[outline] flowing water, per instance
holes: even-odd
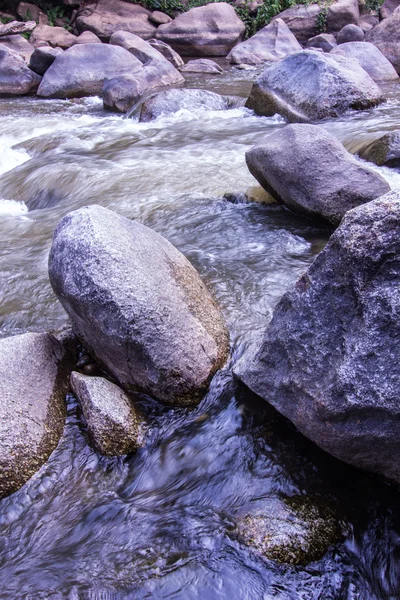
[[[144,446],[135,455],[119,458],[103,458],[90,447],[81,413],[72,395],[67,397],[68,415],[63,439],[44,467],[21,490],[0,502],[0,598],[55,599],[127,599],[162,598],[186,600],[400,599],[400,528],[397,491],[381,481],[346,466],[319,451],[271,408],[235,384],[229,368],[215,376],[208,394],[196,410],[166,409],[147,397],[140,400],[148,421]],[[279,118],[259,118],[243,107],[224,112],[183,112],[145,124],[103,112],[100,100],[50,101],[26,98],[0,101],[0,291],[0,336],[53,329],[66,324],[66,316],[52,293],[47,277],[47,259],[53,229],[68,211],[95,202],[144,223],[164,235],[192,261],[217,298],[230,329],[233,362],[255,341],[270,319],[274,305],[322,249],[331,232],[293,215],[277,204],[240,202],[244,192],[261,195],[244,162],[245,151],[285,123]],[[322,557],[307,565],[293,566],[262,557],[238,538],[236,524],[240,516],[287,502],[291,497],[333,506],[343,534]],[[381,107],[322,123],[352,151],[397,126],[400,121],[400,83],[387,88],[389,102]],[[248,94],[254,72],[233,71],[218,78],[193,78],[189,85],[244,96]],[[400,173],[377,168],[394,188],[400,186]],[[224,193],[237,194],[238,202],[224,200]]]

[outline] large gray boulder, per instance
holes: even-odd
[[[345,213],[349,210],[385,194],[391,189],[385,179],[355,159],[334,136],[322,128],[315,125],[301,124],[293,124],[285,127],[266,137],[262,145],[256,146],[246,153],[246,163],[251,173],[269,194],[293,211],[311,218],[324,220],[335,226],[339,224]]]
[[[59,47],[62,49],[68,49],[76,42],[77,38],[76,36],[72,34],[63,27],[55,27],[48,25],[40,25],[35,28],[30,37],[30,42],[34,47],[38,47],[41,42],[45,42],[54,47]]]
[[[349,42],[340,45],[333,49],[331,53],[332,56],[341,56],[352,60],[356,60],[360,65],[370,76],[376,82],[398,80],[398,74],[393,66],[376,46],[368,42]]]
[[[41,77],[29,69],[23,58],[5,46],[0,45],[0,96],[9,95],[24,95],[34,93],[37,89],[41,81]]]
[[[359,156],[364,159],[380,166],[384,166],[394,168],[400,168],[400,129],[397,129],[386,134],[372,142],[365,145],[358,151]]]
[[[75,330],[82,342],[89,350],[127,391],[142,391],[168,404],[187,405],[196,403],[206,390],[213,374],[225,363],[229,350],[228,335],[221,313],[195,270],[185,257],[164,238],[150,229],[99,206],[94,205],[77,210],[64,217],[55,232],[49,260],[49,276],[52,287],[72,321]]]
[[[118,386],[102,377],[92,377],[76,372],[72,372],[70,381],[72,389],[79,401],[85,418],[90,436],[96,449],[104,455],[123,455],[136,450],[139,445],[139,427],[140,419],[131,400]]]
[[[253,357],[247,356],[235,371],[249,388],[273,405],[276,409],[293,422],[302,433],[330,454],[354,466],[380,474],[400,484],[400,372],[399,349],[400,327],[400,298],[397,290],[400,277],[400,192],[395,191],[348,212],[324,249],[294,287],[278,303],[260,346]]]
[[[0,47],[4,45],[5,46],[16,53],[24,59],[28,63],[31,56],[35,49],[22,35],[16,34],[14,35],[0,37]]]
[[[383,20],[366,35],[366,41],[370,42],[376,46],[392,64],[398,73],[400,74],[400,7],[395,10],[391,16]]]
[[[247,107],[253,109],[258,115],[271,116],[277,113],[294,122],[305,122],[330,117],[338,117],[349,109],[362,110],[376,105],[384,101],[384,96],[377,85],[358,63],[339,56],[332,56],[310,50],[305,50],[286,57],[265,69],[253,85],[251,93],[246,103]]]
[[[282,19],[276,19],[247,40],[239,44],[233,48],[227,57],[230,63],[235,64],[249,64],[254,65],[261,64],[265,62],[273,62],[289,54],[300,51],[302,49],[296,38]]]
[[[52,335],[45,333],[28,333],[0,340],[0,498],[15,492],[43,465],[57,445],[63,431],[65,414],[65,405],[64,398],[68,378],[66,368],[68,354],[61,343]]]
[[[80,33],[87,30],[92,32],[96,35],[103,41],[108,41],[111,35],[116,31],[123,30],[137,35],[144,39],[154,38],[157,28],[149,21],[150,12],[141,6],[120,0],[99,0],[91,4],[87,4],[79,13],[75,22]]]
[[[103,44],[86,44],[73,46],[58,57],[46,72],[37,93],[40,96],[51,98],[67,98],[100,94],[105,80],[127,72],[135,72],[142,68],[142,63],[126,50],[118,46]]]
[[[171,89],[158,94],[145,100],[142,105],[140,115],[140,122],[148,122],[158,117],[172,114],[182,109],[193,111],[220,110],[225,110],[237,107],[240,103],[240,99],[227,96],[223,96],[207,90],[191,89]]]
[[[234,7],[224,2],[217,2],[191,9],[175,18],[172,22],[159,26],[155,38],[168,44],[181,55],[190,56],[226,56],[235,45],[242,40],[245,30],[244,23],[237,17]]]

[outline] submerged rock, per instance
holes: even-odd
[[[318,126],[306,124],[293,124],[285,127],[266,137],[263,144],[253,148],[246,153],[246,163],[251,173],[270,195],[296,213],[315,219],[322,219],[335,226],[339,224],[342,218],[348,210],[377,198],[389,191],[390,187],[384,178],[355,159],[332,134]]]
[[[349,211],[323,251],[290,291],[286,293],[276,307],[270,324],[267,328],[261,345],[252,357],[246,356],[234,371],[246,385],[294,423],[301,432],[330,454],[354,466],[379,474],[400,484],[400,405],[398,401],[400,390],[399,338],[400,334],[400,298],[398,292],[400,276],[400,191],[393,191],[380,198]]]
[[[331,117],[338,117],[349,109],[361,110],[372,107],[384,101],[384,97],[378,86],[357,62],[337,56],[333,57],[323,53],[306,50],[286,57],[266,69],[254,84],[246,105],[260,115],[271,116],[277,113],[294,122],[302,122]]]
[[[38,88],[41,81],[41,77],[29,68],[22,57],[6,47],[0,44],[0,96],[5,95],[24,95],[34,93]]]
[[[177,112],[183,108],[190,111],[207,110],[227,110],[239,106],[242,99],[227,96],[223,96],[206,90],[190,89],[172,89],[160,93],[153,97],[146,99],[142,106],[140,116],[140,121],[147,122],[161,116],[165,116]]]
[[[64,52],[58,57],[46,72],[37,93],[40,96],[50,98],[66,98],[100,94],[105,80],[127,72],[135,72],[142,68],[142,63],[123,48],[114,45],[104,44],[77,44]]]
[[[301,46],[293,34],[282,19],[276,19],[247,40],[239,44],[233,48],[227,57],[230,63],[235,64],[246,64],[255,65],[270,61],[273,62],[290,54],[301,50]]]
[[[104,208],[95,205],[77,210],[64,217],[55,232],[49,260],[50,281],[57,296],[71,318],[75,330],[84,345],[127,391],[141,391],[169,404],[186,405],[195,404],[206,390],[213,374],[225,363],[229,352],[228,333],[220,311],[197,273],[187,259],[163,237],[141,224],[124,218]]]
[[[27,333],[22,335],[0,339],[0,498],[15,492],[43,465],[57,445],[63,431],[65,414],[64,396],[67,388],[67,370],[68,354],[60,341],[50,334],[44,333]]]
[[[398,75],[393,66],[376,46],[368,42],[348,42],[334,48],[331,53],[331,56],[342,56],[357,61],[360,65],[370,76],[376,82],[390,81],[398,79]]]
[[[293,565],[304,565],[322,558],[330,547],[341,539],[341,528],[336,515],[332,509],[326,505],[315,503],[309,499],[299,496],[281,500],[274,498],[264,502],[265,507],[237,519],[236,534],[240,542],[248,546],[266,558],[281,563]]]
[[[96,449],[104,455],[123,455],[133,451],[139,446],[139,418],[129,397],[116,385],[102,377],[91,377],[72,371],[71,378],[71,385],[73,391],[80,402],[92,441]]]
[[[400,129],[389,132],[373,142],[363,146],[358,152],[359,156],[364,159],[380,166],[384,166],[394,168],[400,168]]]
[[[170,23],[159,26],[155,38],[172,46],[180,55],[190,56],[226,56],[233,47],[242,40],[246,27],[236,14],[234,7],[224,2],[217,2],[193,8],[186,12],[181,14]]]

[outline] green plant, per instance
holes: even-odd
[[[383,3],[383,0],[365,0],[365,9],[366,7],[367,11],[371,11],[378,12],[380,7]]]

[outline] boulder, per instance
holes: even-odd
[[[140,70],[132,74],[127,73],[110,79],[105,81],[102,90],[103,103],[106,109],[118,112],[126,112],[132,108],[140,99],[143,94],[150,90],[184,82],[183,77],[172,64],[162,57],[162,61],[154,59],[142,66]]]
[[[151,39],[147,41],[152,47],[158,51],[172,64],[177,68],[179,68],[184,65],[184,61],[177,52],[172,49],[169,45],[159,40]]]
[[[300,43],[305,44],[309,38],[313,37],[321,33],[321,24],[325,27],[327,33],[339,32],[344,26],[350,23],[358,24],[359,16],[358,0],[337,0],[329,3],[325,17],[325,7],[321,4],[304,4],[295,5],[278,14],[274,19],[279,18],[283,19]]]
[[[0,498],[15,492],[43,465],[57,445],[63,431],[65,414],[64,396],[66,392],[67,374],[66,368],[67,354],[62,344],[52,335],[45,333],[28,333],[0,340]]]
[[[90,31],[83,31],[79,36],[75,37],[75,38],[72,45],[77,44],[101,43],[102,43],[100,39],[93,33]]]
[[[75,21],[78,31],[81,32],[88,30],[94,33],[103,41],[108,41],[112,34],[117,31],[122,30],[135,34],[144,39],[154,38],[157,29],[149,20],[150,11],[136,4],[132,4],[121,0],[98,0],[98,2],[94,2],[85,6],[79,13]]]
[[[89,434],[93,442],[94,447],[103,455],[123,455],[135,450],[139,444],[139,418],[130,399],[118,386],[102,377],[90,377],[77,372],[71,372],[71,386],[74,393],[80,402],[87,425]]]
[[[32,54],[35,49],[22,35],[17,34],[8,36],[0,37],[0,47],[4,46],[8,48],[16,53],[20,56],[28,63]]]
[[[393,66],[380,51],[376,46],[368,42],[349,42],[341,45],[331,51],[331,56],[342,56],[357,61],[360,65],[370,76],[376,82],[389,81],[398,79],[398,75]]]
[[[396,9],[400,6],[400,0],[385,0],[385,2],[381,5],[379,10],[380,18],[383,20],[391,16]]]
[[[154,49],[151,45],[135,34],[124,31],[116,31],[110,38],[109,44],[120,46],[126,49],[142,63],[145,64],[153,60],[164,62],[166,62],[165,58],[158,50]]]
[[[364,34],[368,33],[369,31],[379,23],[379,19],[376,17],[372,15],[362,15],[359,20],[358,22],[358,26],[364,31]]]
[[[200,73],[215,74],[219,74],[223,73],[223,70],[216,62],[209,59],[197,59],[189,61],[180,68],[181,72],[186,73]]]
[[[49,25],[47,16],[42,12],[39,7],[32,3],[20,2],[17,8],[17,14],[22,21],[35,21],[36,23]]]
[[[244,23],[237,17],[234,7],[224,2],[218,2],[194,8],[181,14],[170,23],[159,26],[155,38],[172,46],[180,55],[192,56],[226,56],[235,45],[242,40],[245,30]]]
[[[33,32],[32,31],[36,28],[36,21],[21,22],[17,21],[13,21],[5,24],[0,23],[0,37]]]
[[[290,54],[301,50],[301,47],[296,38],[282,19],[276,19],[247,40],[239,44],[232,49],[227,58],[231,64],[249,64],[256,65],[265,62],[273,62]]]
[[[63,49],[68,49],[76,42],[76,36],[67,31],[64,27],[54,27],[47,25],[40,25],[35,28],[30,37],[30,42],[34,47],[38,46],[40,42],[46,42],[53,47],[59,47]]]
[[[293,124],[277,131],[267,137],[262,145],[256,146],[246,153],[246,163],[251,173],[270,195],[296,213],[318,220],[322,219],[334,226],[338,225],[347,211],[385,194],[391,189],[385,179],[355,159],[334,136],[322,128],[315,125],[303,124]]]
[[[148,122],[158,117],[172,114],[182,109],[193,111],[218,110],[225,110],[238,107],[241,99],[227,96],[223,96],[207,90],[191,89],[172,89],[160,93],[144,101],[141,109],[140,118],[140,122]]]
[[[39,96],[51,98],[68,98],[100,94],[105,80],[116,76],[122,73],[139,71],[143,64],[122,47],[105,44],[78,44],[73,46],[58,57],[46,72],[37,92]]]
[[[380,166],[395,168],[400,168],[400,129],[389,132],[386,134],[374,141],[363,146],[358,152],[359,156],[367,161],[372,162]]]
[[[266,69],[253,85],[251,93],[245,105],[260,115],[271,116],[277,113],[294,122],[299,122],[339,116],[349,109],[362,110],[379,104],[384,101],[384,96],[377,85],[358,63],[338,56],[333,57],[327,54],[306,50],[286,57]]]
[[[98,360],[128,392],[144,392],[166,403],[176,405],[194,405],[206,390],[213,375],[226,361],[229,351],[228,333],[220,311],[196,271],[183,255],[163,237],[138,222],[131,221],[99,206],[94,205],[76,210],[63,218],[55,232],[49,258],[49,277],[53,289],[72,321],[75,331],[92,356]]]
[[[61,48],[44,47],[40,47],[35,49],[31,56],[29,64],[29,68],[39,75],[43,75],[47,70],[53,63],[58,56],[64,52]]]
[[[336,39],[333,34],[322,33],[309,39],[306,44],[307,48],[316,48],[321,49],[325,52],[329,53],[332,49],[336,47],[337,45]]]
[[[0,96],[9,95],[24,95],[34,93],[37,89],[41,81],[41,77],[28,68],[23,58],[8,48],[0,44]]]
[[[337,36],[337,44],[341,44],[349,42],[359,42],[364,40],[364,32],[358,25],[352,24],[348,24],[340,30]]]
[[[170,16],[160,11],[153,11],[148,17],[150,21],[156,25],[157,26],[169,23],[173,20]]]
[[[266,400],[293,423],[306,436],[330,454],[356,467],[380,474],[400,484],[400,403],[400,367],[398,342],[400,335],[400,298],[397,292],[400,276],[400,194],[397,190],[348,212],[325,248],[295,285],[278,303],[260,346],[253,357],[247,356],[234,370],[249,388]]]
[[[398,73],[400,74],[400,7],[395,10],[391,16],[382,21],[367,34],[366,41],[370,42],[376,46],[392,64]]]

